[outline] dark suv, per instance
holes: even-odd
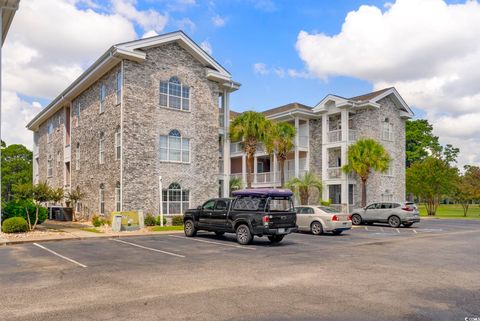
[[[189,237],[195,236],[197,231],[202,230],[214,232],[218,235],[222,235],[225,233],[236,233],[238,243],[245,245],[250,243],[255,235],[261,237],[266,235],[271,242],[276,243],[280,242],[284,236],[297,230],[296,221],[296,214],[294,210],[293,202],[291,198],[293,194],[290,190],[280,189],[247,189],[233,192],[234,198],[222,198],[210,199],[196,209],[186,211],[184,217],[184,227],[185,235]]]

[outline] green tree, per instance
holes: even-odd
[[[266,149],[269,154],[273,154],[277,157],[280,169],[280,178],[281,186],[285,186],[285,176],[284,165],[287,158],[289,152],[293,149],[294,145],[293,141],[296,135],[296,130],[294,126],[285,122],[273,123],[266,141]]]
[[[442,149],[438,137],[433,135],[433,126],[425,119],[419,119],[415,120],[410,120],[406,122],[406,164],[408,168],[414,163],[423,159],[432,154],[440,153]]]
[[[473,201],[480,199],[480,167],[466,165],[464,168],[464,173],[459,175],[457,179],[453,188],[453,197],[455,201],[461,204],[464,212],[464,215],[466,218],[469,206]]]
[[[286,184],[286,187],[290,189],[297,195],[299,195],[301,205],[308,205],[310,197],[312,190],[317,190],[319,195],[321,195],[323,184],[320,178],[312,172],[306,172],[304,175],[298,178],[296,177],[291,178]],[[314,203],[318,203],[317,199]]]
[[[79,186],[76,186],[76,188],[72,190],[67,193],[67,198],[68,202],[72,205],[72,210],[73,214],[72,216],[72,220],[75,221],[75,213],[77,206],[76,206],[78,202],[82,200],[85,196],[85,194],[80,190]]]
[[[2,195],[3,202],[8,202],[14,198],[13,191],[13,186],[16,184],[22,184],[32,182],[32,152],[28,150],[25,146],[18,144],[13,144],[6,147],[2,145],[1,157]]]
[[[18,203],[21,204],[25,211],[27,224],[28,224],[29,230],[32,230],[31,220],[30,216],[31,214],[29,210],[28,203],[32,199],[33,187],[31,183],[29,182],[30,183],[19,184],[15,184],[13,187],[13,191],[15,195],[15,199],[18,200]]]
[[[61,188],[51,189],[50,192],[50,200],[56,204],[60,203],[65,197],[65,193],[64,189],[60,187]]]
[[[236,190],[239,190],[243,188],[243,182],[241,178],[239,177],[234,176],[230,178],[229,185],[230,189],[230,193]]]
[[[258,143],[265,143],[269,134],[271,127],[271,122],[265,118],[265,116],[261,113],[251,111],[247,111],[235,118],[233,120],[230,125],[230,137],[231,141],[242,141],[243,148],[246,154],[247,160],[247,187],[251,189],[254,157]]]
[[[34,230],[38,222],[39,212],[40,207],[47,202],[52,200],[52,190],[48,185],[46,182],[41,182],[34,186],[33,187],[31,192],[31,196],[34,201],[36,205],[35,217],[35,221],[33,225],[32,226],[31,230]]]
[[[366,188],[368,180],[372,171],[381,172],[383,173],[387,171],[389,167],[391,159],[388,153],[380,143],[373,139],[359,139],[357,142],[349,146],[347,153],[347,163],[341,169],[346,173],[355,172],[359,177],[361,181],[361,201],[362,207],[366,207],[366,199],[367,193]]]
[[[420,198],[420,200],[425,202],[428,215],[434,216],[436,212],[441,196],[451,196],[457,181],[458,173],[457,168],[451,167],[449,163],[443,159],[433,156],[429,156],[422,160],[414,163],[406,170],[407,185],[407,192],[410,192]]]

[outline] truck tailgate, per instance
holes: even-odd
[[[296,213],[294,212],[273,212],[269,213],[269,228],[285,228],[292,227],[296,226]]]

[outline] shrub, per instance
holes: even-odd
[[[154,226],[156,224],[156,220],[154,216],[151,214],[147,214],[144,219],[144,222],[145,226]]]
[[[13,217],[5,220],[2,225],[2,231],[5,233],[15,233],[26,232],[28,229],[27,221],[22,217]]]
[[[35,203],[31,200],[12,200],[7,203],[4,208],[3,213],[5,219],[13,217],[21,217],[27,220],[26,212],[25,208],[27,208],[29,213],[30,221],[33,224],[35,221],[35,215],[36,207]],[[38,224],[42,224],[48,217],[48,212],[47,208],[43,207],[39,207],[38,220]]]
[[[103,225],[103,219],[96,215],[93,215],[92,218],[92,225],[95,227],[101,227],[99,226]]]
[[[160,215],[156,217],[156,222],[155,220],[156,225],[161,225],[160,223],[161,217]],[[164,215],[163,220],[163,225],[165,226],[167,223],[167,219]]]
[[[183,221],[183,215],[177,215],[172,217],[172,225],[175,226],[182,226],[184,222]]]
[[[111,220],[108,218],[105,217],[101,218],[101,223],[102,225],[106,225],[111,226]]]
[[[324,206],[330,206],[331,204],[331,200],[326,200],[328,201],[321,201],[321,205]]]

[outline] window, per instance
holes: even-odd
[[[120,212],[121,210],[121,193],[120,182],[117,181],[115,191],[115,207],[117,212]]]
[[[77,201],[75,210],[78,214],[79,213],[82,211],[82,203],[79,201]]]
[[[61,154],[59,150],[57,153],[57,167],[60,168],[61,166]]]
[[[99,195],[99,210],[100,214],[104,215],[105,213],[105,194],[104,183],[100,184]]]
[[[120,104],[121,102],[122,81],[122,75],[121,71],[118,71],[116,75],[116,104]]]
[[[389,166],[387,170],[384,174],[386,176],[394,176],[394,166],[393,161],[394,160],[390,161]]]
[[[78,170],[80,169],[80,143],[77,143],[76,147],[75,164],[75,169]]]
[[[183,214],[185,210],[189,208],[190,204],[189,199],[189,190],[185,190],[181,188],[180,184],[176,183],[173,183],[169,185],[168,189],[164,189],[162,192],[163,209],[166,215]]]
[[[121,158],[121,133],[120,126],[117,126],[116,132],[115,135],[115,150],[116,160],[120,160]]]
[[[290,211],[294,209],[294,208],[292,200],[288,197],[271,197],[268,199],[267,210],[271,212],[276,212],[281,211],[279,212]]]
[[[47,177],[52,177],[53,175],[53,161],[51,156],[50,155],[47,161]]]
[[[171,130],[168,136],[160,136],[160,161],[167,161],[188,163],[190,162],[190,140],[182,137],[178,130]]]
[[[215,206],[215,210],[226,210],[227,208],[227,202],[223,200],[218,200]]]
[[[54,129],[53,121],[50,121],[48,125],[47,134],[47,142],[50,143],[52,138],[51,136],[52,136]]]
[[[78,101],[75,106],[75,111],[76,122],[75,124],[77,128],[80,124],[81,105],[80,101]]]
[[[388,141],[393,141],[393,125],[387,121],[386,120],[383,124],[382,139]]]
[[[386,189],[382,195],[381,196],[383,202],[391,202],[393,199],[393,193],[390,191],[392,190]]]
[[[103,113],[105,111],[105,107],[106,91],[106,85],[102,83],[100,89],[100,113]]]
[[[168,82],[164,81],[160,81],[160,106],[181,110],[188,111],[190,108],[190,91],[189,87],[181,84],[180,80],[176,77],[171,77]]]
[[[236,210],[259,211],[257,210],[262,211],[265,209],[266,199],[264,198],[253,197],[247,196],[249,197],[245,197],[237,198],[233,207]]]
[[[215,200],[211,200],[207,201],[207,202],[203,204],[202,209],[205,210],[213,210],[215,205]]]
[[[105,160],[105,153],[104,149],[105,149],[104,143],[105,145],[105,140],[104,133],[102,132],[100,133],[99,148],[99,162],[100,164],[104,164]]]

